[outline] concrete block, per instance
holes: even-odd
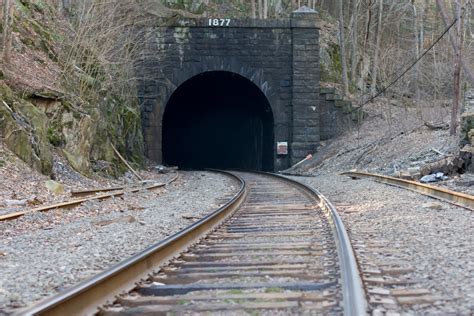
[[[337,94],[326,94],[325,97],[325,99],[329,101],[334,100],[343,100],[342,96],[341,96]]]
[[[320,93],[323,94],[334,94],[336,92],[335,88],[320,88]]]

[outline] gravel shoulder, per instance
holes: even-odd
[[[238,189],[238,183],[223,175],[207,172],[179,172],[180,176],[176,181],[164,188],[153,191],[145,191],[134,194],[126,194],[125,198],[118,198],[102,201],[84,203],[82,206],[71,209],[29,214],[15,220],[0,223],[0,314],[25,306],[90,277],[142,250],[148,246],[169,236],[207,214],[227,201]]]
[[[336,206],[348,230],[359,259],[363,258],[361,265],[363,269],[383,271],[388,266],[399,266],[406,267],[406,273],[397,278],[414,282],[409,285],[390,286],[370,283],[369,278],[376,282],[372,275],[363,280],[367,286],[379,289],[411,288],[426,289],[431,293],[418,302],[405,303],[397,297],[388,297],[384,304],[370,303],[374,315],[382,315],[390,311],[398,313],[441,315],[472,315],[474,308],[474,232],[473,212],[408,191],[380,184],[367,179],[353,180],[343,176],[332,174],[320,174],[314,177],[293,177],[296,179],[315,187],[328,197]]]

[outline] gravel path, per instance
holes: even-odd
[[[425,302],[405,304],[392,298],[384,304],[371,304],[374,315],[384,315],[385,310],[418,315],[472,315],[474,311],[474,238],[473,212],[444,203],[415,193],[366,180],[352,180],[344,176],[321,174],[314,177],[296,177],[295,179],[314,186],[329,198],[336,206],[356,247],[356,252],[359,259],[363,257],[371,263],[371,269],[384,271],[384,265],[391,264],[409,267],[403,278],[417,281],[413,285],[399,287],[428,289],[430,293]]]
[[[87,203],[82,206],[70,210],[30,214],[16,220],[0,223],[0,315],[15,308],[21,307],[55,293],[60,290],[92,276],[116,263],[121,261],[187,226],[223,203],[239,189],[238,183],[222,175],[208,172],[180,172],[180,178],[167,187],[156,192],[141,192],[133,195],[133,204],[121,199]]]

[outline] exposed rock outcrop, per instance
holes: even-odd
[[[0,83],[0,91],[3,104],[0,105],[0,135],[3,137],[8,148],[24,161],[32,167],[45,174],[50,174],[52,170],[53,160],[47,135],[48,118],[44,113],[32,104],[14,96],[10,88],[4,83]]]

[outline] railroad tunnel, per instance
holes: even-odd
[[[273,114],[267,98],[255,84],[246,78],[231,72],[221,71],[213,71],[200,74],[186,81],[176,89],[167,103],[163,117],[162,132],[162,150],[164,163],[168,165],[176,165],[182,168],[211,168],[256,170],[273,171],[273,144],[274,140],[273,131]]]

